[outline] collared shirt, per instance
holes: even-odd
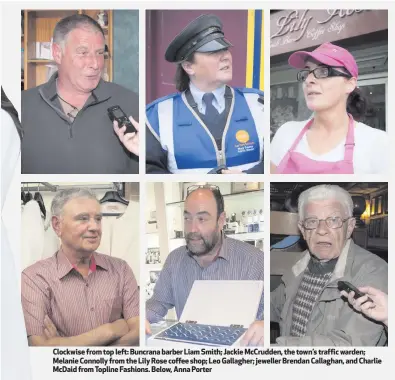
[[[225,110],[225,92],[226,86],[224,85],[211,92],[214,96],[213,105],[220,114]],[[205,114],[206,109],[206,105],[203,101],[203,97],[205,92],[198,89],[191,81],[189,87],[194,99],[198,106],[198,109],[201,114]]]
[[[90,259],[88,275],[96,271],[96,262],[93,254]],[[71,263],[72,267],[77,271],[78,271],[78,267],[74,264]]]
[[[158,322],[166,316],[168,310],[174,307],[179,320],[195,280],[258,280],[263,281],[264,277],[264,258],[263,252],[251,245],[231,238],[225,238],[218,256],[209,266],[204,268],[199,265],[195,257],[190,254],[186,246],[181,247],[171,252],[167,259],[161,271],[152,296],[146,303],[146,308],[147,318],[150,323]],[[257,315],[257,319],[263,319],[263,292]]]
[[[126,320],[139,315],[139,293],[136,280],[131,269],[124,260],[97,253],[93,253],[96,270],[90,272],[85,279],[73,266],[60,250],[51,257],[33,264],[22,272],[22,305],[24,313],[27,335],[44,336],[44,318],[46,314],[55,325],[60,336],[66,337],[79,335],[94,329],[106,323],[110,323],[122,318]]]

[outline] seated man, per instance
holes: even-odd
[[[256,280],[263,281],[264,275],[263,265],[264,261],[263,254],[260,250],[246,243],[226,237],[222,232],[226,218],[224,210],[224,201],[218,187],[210,185],[188,187],[188,195],[185,201],[184,216],[184,224],[185,236],[187,245],[176,249],[170,253],[165,262],[154,289],[153,296],[146,303],[147,322],[154,323],[164,318],[169,310],[175,307],[178,320],[181,315],[195,280]],[[242,344],[253,346],[263,345],[263,292],[257,316],[257,321],[253,322],[243,338]],[[150,333],[149,324],[146,331]]]
[[[131,269],[125,261],[95,252],[100,243],[102,231],[101,226],[102,217],[100,204],[91,190],[83,188],[74,188],[58,192],[54,197],[51,208],[53,228],[61,240],[61,248],[51,257],[37,262],[24,270],[22,274],[22,302],[29,345],[34,346],[93,346],[116,345],[139,345],[139,294],[136,280]]]
[[[388,276],[387,264],[380,258],[354,244],[351,238],[355,225],[353,214],[354,205],[350,193],[336,185],[319,185],[306,190],[300,195],[298,204],[299,220],[299,228],[308,246],[306,253],[288,272],[283,275],[281,283],[271,294],[271,320],[280,323],[280,336],[277,340],[278,345],[289,346],[367,346],[384,345],[386,340],[384,329],[382,325],[353,310],[338,289],[337,283],[341,280],[350,282],[355,286],[369,285],[387,292]]]

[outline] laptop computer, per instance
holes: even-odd
[[[204,281],[198,280],[194,283],[179,321],[147,339],[147,346],[173,346],[177,345],[190,346],[237,346],[250,325],[256,318],[263,289],[263,281]]]

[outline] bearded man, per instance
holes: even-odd
[[[218,187],[211,185],[196,185],[188,188],[184,211],[184,229],[186,245],[176,249],[170,253],[164,264],[154,290],[153,296],[146,302],[147,332],[151,332],[148,324],[158,322],[164,318],[169,310],[174,307],[179,320],[195,280],[264,280],[264,264],[263,252],[251,245],[225,236],[222,231],[226,220],[224,209],[224,200]],[[263,345],[263,292],[255,321],[250,326],[243,339],[242,344],[252,346]]]

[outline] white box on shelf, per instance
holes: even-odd
[[[232,187],[231,192],[234,193],[246,192],[256,190],[260,190],[260,183],[258,182],[234,182],[230,184],[232,184]]]
[[[158,232],[158,225],[155,221],[154,223],[146,223],[146,233],[154,233]]]
[[[43,59],[52,60],[52,53],[51,49],[52,43],[50,42],[36,42],[36,58],[39,59]]]

